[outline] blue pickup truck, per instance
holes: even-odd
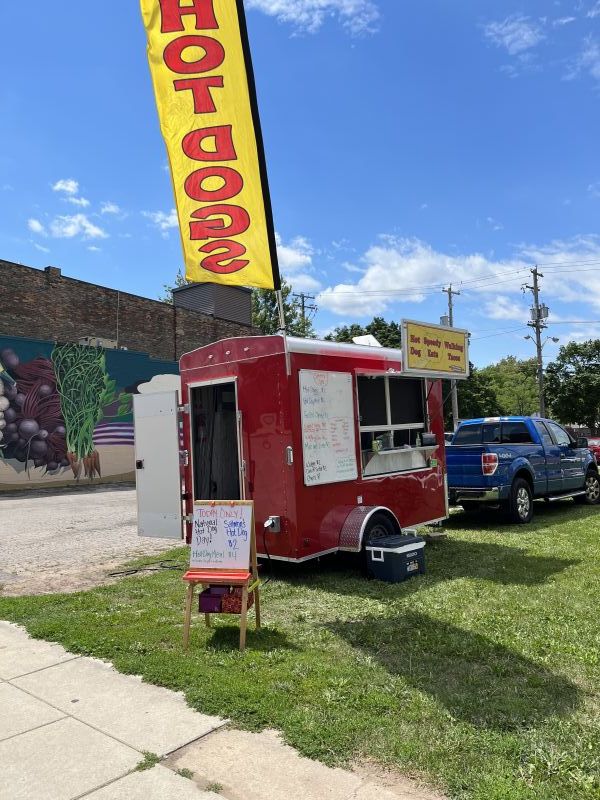
[[[600,479],[595,458],[587,447],[587,439],[581,438],[576,440],[556,422],[545,419],[512,416],[497,418],[484,418],[465,421],[460,424],[450,444],[446,448],[449,494],[450,504],[461,504],[466,510],[483,503],[503,506],[512,522],[528,523],[533,516],[533,498],[543,498],[549,501],[572,497],[578,502],[594,505],[600,503]]]

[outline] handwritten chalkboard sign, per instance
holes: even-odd
[[[190,560],[190,567],[194,569],[231,569],[248,570],[250,565],[253,530],[253,505],[251,501],[207,501],[196,503],[194,508]]]
[[[354,480],[358,477],[357,468],[352,374],[347,373],[301,370],[299,375],[304,471],[304,483],[308,486]]]

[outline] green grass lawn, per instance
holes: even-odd
[[[196,616],[188,655],[181,650],[184,587],[179,572],[166,571],[126,578],[115,585],[73,595],[0,598],[0,617],[24,624],[33,636],[60,642],[69,650],[110,660],[123,672],[141,674],[149,682],[185,692],[189,704],[202,712],[227,716],[238,726],[255,730],[269,725],[283,731],[287,741],[304,754],[337,765],[369,759],[427,779],[453,797],[474,800],[574,800],[600,797],[600,511],[567,502],[555,505],[536,504],[534,523],[527,527],[503,526],[494,514],[479,518],[456,515],[448,525],[449,538],[426,547],[427,575],[397,586],[364,581],[353,558],[334,558],[296,568],[277,568],[262,594],[265,626],[258,634],[250,630],[246,654],[237,652],[237,618],[220,618],[209,631]],[[168,555],[185,559],[185,549]]]

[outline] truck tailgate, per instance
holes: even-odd
[[[482,474],[482,455],[488,448],[481,445],[468,445],[454,446],[450,445],[446,447],[448,482],[449,487],[481,487],[489,484],[489,479]]]
[[[491,488],[499,486],[507,482],[511,463],[511,459],[507,460],[500,459],[496,472],[492,475],[484,475],[482,467],[482,453],[498,453],[498,446],[490,445],[460,445],[458,446],[447,446],[446,451],[448,479],[448,485],[452,488]]]

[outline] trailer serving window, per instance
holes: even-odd
[[[405,471],[426,466],[426,459],[418,449],[422,432],[425,428],[425,409],[424,382],[420,379],[408,378],[397,376],[381,376],[359,375],[357,380],[362,466],[364,476],[377,475]]]

